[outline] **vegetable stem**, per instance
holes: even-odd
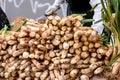
[[[16,32],[20,31],[22,26],[24,26],[27,22],[26,18],[21,25],[19,26],[21,27],[19,27],[15,30]]]

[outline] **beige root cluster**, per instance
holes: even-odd
[[[4,37],[2,35],[0,38],[0,78],[6,80],[88,80],[95,75],[101,74],[103,71],[104,66],[108,63],[113,52],[113,48],[110,46],[103,46],[102,41],[102,40],[95,30],[89,27],[82,27],[82,24],[79,22],[83,19],[82,18],[81,16],[75,16],[71,15],[63,18],[61,18],[58,16],[51,16],[46,19],[44,24],[41,24],[36,21],[32,19],[27,19],[28,21],[21,29],[19,32],[12,31],[9,35]]]

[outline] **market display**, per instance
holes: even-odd
[[[105,46],[100,35],[98,35],[97,31],[93,30],[91,27],[83,26],[82,22],[83,18],[82,16],[71,15],[66,17],[61,18],[58,16],[50,16],[45,20],[46,21],[41,23],[37,21],[32,19],[24,18],[17,22],[13,22],[14,27],[18,27],[16,31],[12,31],[6,32],[8,31],[3,30],[1,35],[0,36],[0,78],[4,80],[90,80],[94,75],[98,75],[103,73],[105,67],[110,60],[115,56],[117,52],[116,48],[113,47],[109,45]],[[23,24],[21,26],[21,23],[25,23]]]

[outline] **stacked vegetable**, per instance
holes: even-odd
[[[113,47],[111,46],[104,46],[101,38],[96,31],[89,27],[83,27],[81,22],[83,22],[83,20],[82,16],[71,15],[63,18],[58,17],[60,16],[50,16],[46,19],[44,24],[39,23],[39,22],[32,19],[26,19],[28,18],[23,19],[23,23],[16,32],[14,31],[9,32],[9,34],[5,35],[5,31],[0,37],[0,78],[4,79],[13,80],[65,80],[88,80],[95,75],[101,74],[102,73],[105,66],[110,60],[112,57],[109,56],[114,56],[115,51]],[[14,23],[15,26],[18,23]]]
[[[120,0],[107,0],[107,2],[104,1],[106,0],[101,0],[101,1],[103,8],[102,13],[102,17],[103,23],[108,32],[109,35],[109,32],[112,33],[114,44],[113,42],[114,47],[116,47],[118,51],[111,61],[107,64],[107,68],[110,69],[110,73],[111,75],[107,77],[111,77],[112,79],[112,80],[116,78],[118,79],[116,80],[119,80],[120,73],[119,71],[120,65],[120,61],[119,63],[120,59]],[[111,34],[110,35],[111,37]]]

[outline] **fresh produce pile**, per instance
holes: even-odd
[[[108,79],[110,80],[120,80],[120,0],[101,0],[102,8],[103,6],[102,13],[102,17],[101,15],[103,23],[103,24],[106,31],[108,35],[107,37],[109,38],[107,39],[111,38],[112,35],[113,44],[114,48],[115,46],[117,50],[115,57],[107,64],[107,67],[109,67],[109,72],[105,73],[107,74],[106,76],[112,79]],[[108,75],[109,74],[111,75]]]
[[[82,26],[82,20],[83,20],[82,16],[79,16],[72,15],[62,18],[58,17],[60,16],[50,16],[46,19],[44,24],[39,23],[39,22],[32,19],[28,19],[28,18],[23,19],[23,23],[25,21],[27,22],[25,24],[20,26],[16,31],[10,31],[9,34],[5,34],[5,31],[3,31],[1,36],[0,37],[0,77],[4,80],[56,80],[88,80],[95,75],[101,74],[103,71],[106,64],[115,56],[116,50],[111,46],[104,46],[101,38],[96,31],[89,27]],[[14,23],[15,26],[18,23]]]

